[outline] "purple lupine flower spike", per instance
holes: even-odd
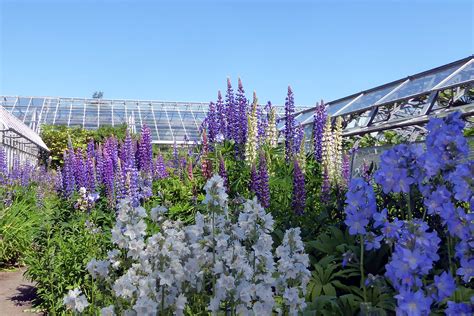
[[[300,168],[297,160],[295,158],[294,162],[293,185],[293,196],[292,205],[294,212],[298,215],[303,215],[306,205],[306,197],[305,182],[305,178]]]
[[[315,111],[313,124],[314,156],[317,162],[322,162],[322,145],[324,129],[325,124],[327,115],[326,111],[325,106],[321,99],[321,103],[316,107]]]
[[[226,102],[225,106],[226,110],[227,126],[225,138],[229,140],[236,140],[236,126],[235,122],[236,112],[236,106],[235,102],[234,95],[231,83],[230,78],[227,78],[227,83]]]
[[[342,177],[343,181],[342,186],[343,188],[347,187],[348,184],[350,180],[350,155],[346,154],[343,155],[342,170]]]
[[[288,86],[288,93],[286,98],[285,107],[285,128],[284,132],[285,138],[285,157],[286,161],[290,161],[293,156],[294,144],[295,122],[294,115],[295,110],[294,105],[294,99],[293,92],[290,86]]]
[[[250,177],[249,190],[255,194],[256,196],[259,190],[259,180],[258,175],[255,164],[252,164],[250,175]]]
[[[4,150],[3,146],[0,146],[0,184],[6,184],[8,176],[8,168],[7,163],[5,150]]]
[[[150,128],[146,124],[142,126],[140,142],[139,143],[139,167],[141,171],[148,175],[152,174],[153,162],[152,139],[151,132]]]
[[[269,177],[267,168],[267,164],[265,155],[263,152],[260,154],[259,165],[258,175],[259,181],[259,186],[258,195],[257,195],[262,207],[267,208],[270,206],[270,196],[269,181]]]
[[[64,151],[64,163],[62,171],[63,194],[66,198],[71,196],[75,189],[75,177],[74,173],[75,157],[74,151],[72,147],[70,147]]]
[[[103,163],[102,180],[105,187],[106,194],[110,204],[114,204],[114,167],[112,158],[109,155],[107,151],[104,151],[103,159]]]
[[[325,203],[329,202],[330,198],[330,189],[331,189],[329,176],[326,168],[324,168],[323,175],[323,179],[321,189],[321,201]]]
[[[212,102],[210,102],[209,107],[207,118],[208,139],[212,149],[212,144],[216,142],[217,136],[219,132],[218,118],[217,116],[215,104]]]
[[[229,192],[229,188],[228,177],[227,172],[225,166],[225,162],[222,156],[221,155],[219,162],[219,168],[218,172],[221,177],[222,178],[227,192]]]
[[[222,99],[221,91],[219,90],[216,104],[216,108],[218,125],[218,134],[221,134],[222,138],[225,137],[226,133],[227,126],[226,117],[225,106]]]
[[[163,157],[161,154],[159,154],[156,160],[155,174],[155,178],[160,179],[164,179],[168,177],[168,173],[164,162]]]
[[[96,184],[96,179],[95,170],[96,172],[95,163],[95,158],[96,154],[95,149],[95,144],[93,139],[91,139],[88,144],[87,148],[86,157],[86,163],[85,161],[86,167],[85,171],[86,183],[86,188],[87,188],[89,192],[95,192]]]
[[[86,172],[85,168],[83,155],[82,150],[81,148],[78,148],[75,155],[74,174],[75,176],[76,186],[78,190],[82,187],[87,187],[86,178]]]
[[[121,157],[123,165],[122,164],[123,171],[127,171],[135,166],[135,154],[133,141],[130,134],[128,130],[127,130],[125,139],[121,149]]]
[[[237,111],[236,109],[237,114],[237,118],[235,126],[237,130],[237,134],[236,141],[239,144],[245,144],[247,140],[248,126],[247,110],[248,106],[248,101],[245,96],[245,92],[240,78],[238,78],[238,89],[236,95]]]
[[[103,155],[103,151],[101,146],[99,143],[96,153],[96,181],[98,184],[102,183],[103,179],[104,170]]]

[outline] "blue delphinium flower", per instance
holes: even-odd
[[[378,249],[381,247],[381,241],[383,240],[383,236],[382,235],[378,236],[372,232],[370,232],[366,235],[365,242],[366,250],[371,251],[369,250]]]
[[[361,178],[353,178],[349,185],[348,191],[346,194],[346,203],[345,212],[346,216],[345,223],[349,228],[349,233],[352,235],[360,234],[365,235],[367,232],[366,228],[374,213],[376,213],[377,209],[375,194],[371,185],[366,182]]]
[[[434,263],[439,259],[438,251],[440,240],[435,232],[428,232],[429,226],[424,222],[415,218],[415,220],[405,222],[402,227],[400,234],[400,238],[396,241],[394,251],[391,259],[386,266],[386,276],[391,281],[393,286],[398,290],[406,288],[411,288],[415,286],[421,286],[421,277],[428,274],[432,268]]]
[[[453,184],[454,198],[459,201],[468,202],[473,197],[474,179],[474,161],[469,161],[468,163],[462,164],[458,164],[453,172],[448,175],[448,180]]]
[[[463,256],[460,261],[461,267],[457,269],[456,274],[462,277],[463,281],[467,283],[469,283],[474,276],[474,257],[468,258],[465,256]]]
[[[415,292],[404,290],[394,297],[397,299],[397,315],[417,316],[422,315],[428,315],[430,312],[430,307],[432,303],[432,299],[424,295],[423,291],[419,290]]]
[[[454,279],[451,275],[451,274],[445,271],[440,275],[438,277],[438,275],[434,277],[434,284],[437,290],[437,293],[436,298],[438,302],[440,302],[446,298],[451,296],[454,292],[456,288],[456,284]]]
[[[466,303],[460,302],[462,303],[457,303],[452,301],[448,301],[447,303],[447,307],[445,311],[446,316],[472,316],[474,313],[474,303],[468,304],[470,303]]]

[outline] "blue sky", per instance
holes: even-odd
[[[225,90],[227,77],[231,77],[236,86],[239,75],[249,96],[255,89],[261,102],[270,100],[275,104],[283,104],[288,84],[294,88],[296,104],[312,105],[320,99],[329,101],[465,57],[473,53],[473,6],[470,0],[412,1],[188,1],[12,1],[0,0],[0,95],[90,97],[95,90],[102,90],[105,98],[115,98],[184,101],[209,101],[215,99],[218,89]]]

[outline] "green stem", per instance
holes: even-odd
[[[215,232],[215,213],[213,209],[212,212],[212,233],[213,251],[213,266],[215,266],[216,261],[215,257],[216,255],[215,251],[216,253],[215,247],[216,249]],[[216,282],[216,278],[215,273],[213,273],[212,280],[213,294],[216,295],[216,287],[215,289]]]
[[[361,250],[360,259],[360,266],[361,282],[361,286],[363,290],[363,294],[364,302],[367,302],[367,296],[365,283],[364,264],[364,240],[363,235],[360,235],[360,245],[361,243],[360,252]]]
[[[451,251],[452,242],[451,238],[448,234],[447,239],[447,245],[448,255],[449,269],[452,275],[455,275],[452,263],[452,249]]]
[[[411,194],[412,190],[411,189],[411,185],[409,191],[407,195],[408,212],[408,220],[411,220],[412,218],[412,201]]]

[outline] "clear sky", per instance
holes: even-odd
[[[329,101],[465,57],[473,54],[473,5],[471,0],[341,1],[148,1],[44,1],[0,0],[0,95],[90,97],[95,90],[104,91],[104,98],[119,98],[176,101],[209,101],[215,99],[218,89],[225,90],[227,77],[231,77],[235,86],[240,75],[249,98],[255,89],[261,102],[270,100],[275,104],[283,104],[288,84],[294,88],[296,104],[311,105],[321,99]]]

